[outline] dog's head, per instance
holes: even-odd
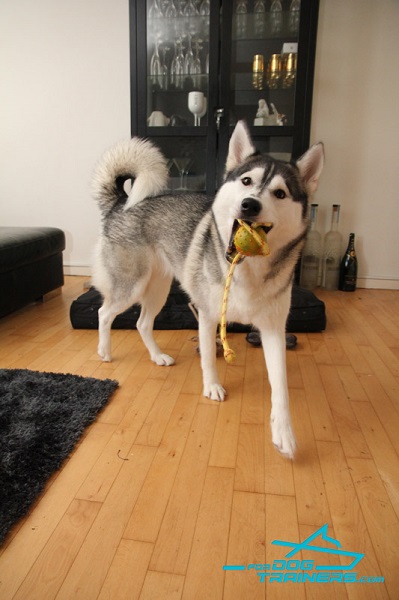
[[[224,234],[228,237],[236,219],[242,219],[248,222],[266,222],[274,224],[270,234],[270,241],[274,241],[274,245],[281,246],[300,235],[306,230],[308,197],[316,191],[324,162],[324,149],[321,143],[314,145],[295,163],[286,163],[257,152],[244,123],[239,120],[231,137],[225,171],[225,181],[217,196],[214,208],[219,223],[223,222]]]

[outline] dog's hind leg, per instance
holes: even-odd
[[[145,345],[149,352],[152,361],[161,366],[169,366],[174,364],[174,359],[167,354],[162,352],[155,340],[153,334],[153,327],[155,318],[165,303],[170,289],[172,279],[168,276],[154,273],[147,286],[141,300],[141,313],[137,323],[137,328]]]
[[[104,362],[111,362],[111,326],[116,316],[126,310],[134,303],[134,298],[130,297],[118,300],[106,297],[105,298],[103,304],[98,312],[99,328],[99,334],[98,353]]]
[[[212,320],[206,312],[202,310],[198,310],[199,318],[199,341],[201,360],[201,365],[203,376],[203,392],[204,396],[217,401],[223,401],[225,397],[226,392],[219,380],[216,365],[216,337],[217,323]]]

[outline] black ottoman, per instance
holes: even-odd
[[[0,317],[20,308],[29,303],[40,299],[46,294],[62,286],[64,282],[62,252],[65,248],[65,236],[63,231],[57,228],[43,227],[0,227]]]

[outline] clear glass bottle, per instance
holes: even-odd
[[[340,264],[341,260],[342,234],[338,231],[340,211],[340,205],[334,203],[332,210],[331,229],[324,235],[323,254],[322,287],[328,290],[338,290]]]
[[[310,211],[310,227],[306,239],[305,245],[302,252],[301,262],[300,285],[304,288],[311,290],[315,289],[317,287],[319,270],[321,259],[321,236],[317,228],[317,218],[318,204],[311,204]]]
[[[343,291],[355,291],[357,283],[357,276],[358,264],[355,249],[355,234],[350,232],[348,246],[341,262],[339,281],[339,289]]]

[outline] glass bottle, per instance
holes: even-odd
[[[321,259],[321,236],[317,228],[317,218],[318,204],[311,204],[310,213],[310,227],[306,239],[305,245],[302,252],[301,262],[300,285],[304,288],[311,290],[317,288],[319,268]]]
[[[341,255],[342,237],[338,230],[340,210],[340,205],[334,203],[332,210],[331,228],[324,237],[323,258],[322,287],[328,290],[337,290],[338,288]]]
[[[278,35],[282,32],[283,18],[282,9],[282,5],[280,0],[273,0],[270,9],[270,13],[271,35]]]
[[[355,249],[355,234],[350,232],[348,246],[341,262],[339,280],[339,289],[343,291],[356,291],[358,264]]]
[[[301,5],[300,0],[292,0],[289,9],[289,31],[293,34],[297,34],[299,30],[300,15],[300,11]]]

